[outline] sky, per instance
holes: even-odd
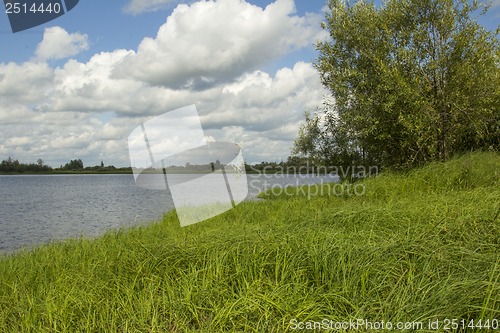
[[[99,165],[102,161],[107,165],[130,166],[128,137],[141,123],[170,111],[193,104],[197,108],[205,135],[211,141],[231,142],[239,145],[246,161],[251,164],[263,161],[280,162],[288,157],[304,117],[304,112],[317,110],[328,93],[322,86],[312,63],[318,55],[314,45],[317,41],[329,37],[320,25],[324,18],[326,0],[226,0],[204,1],[148,0],[105,1],[81,0],[73,10],[54,20],[22,32],[12,33],[7,16],[0,6],[0,160],[11,157],[25,163],[33,163],[40,159],[53,167],[58,167],[73,159],[82,159],[85,166]],[[492,9],[480,21],[487,29],[494,30],[500,20],[500,0],[495,0]]]

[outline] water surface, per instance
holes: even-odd
[[[8,175],[0,177],[0,252],[6,252],[56,240],[82,236],[98,236],[111,229],[132,226],[158,220],[164,213],[174,209],[169,190],[153,190],[136,186],[132,175]],[[280,175],[248,175],[249,193],[247,198],[251,199],[262,190],[274,186],[279,186],[309,184],[335,180],[330,178],[309,176]]]

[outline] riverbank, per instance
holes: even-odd
[[[334,183],[309,187],[299,191],[262,194],[266,201],[244,202],[234,209],[207,221],[181,229],[174,212],[170,212],[160,221],[151,225],[108,233],[97,239],[80,239],[45,245],[31,251],[3,257],[0,262],[0,331],[41,332],[68,331],[130,332],[135,331],[168,332],[201,332],[224,331],[279,332],[322,323],[326,325],[352,320],[365,320],[366,324],[382,323],[422,323],[424,332],[429,322],[439,321],[441,332],[446,318],[492,324],[500,319],[500,155],[493,153],[473,153],[443,164],[435,163],[405,175],[387,174],[363,181],[364,192],[333,192]],[[364,325],[355,331],[367,331]]]
[[[115,169],[113,170],[55,170],[43,172],[0,172],[0,175],[12,175],[10,176],[19,175],[77,175],[81,174],[85,175],[89,174],[94,175],[102,174],[106,175],[111,174],[133,174],[132,170],[124,169]]]

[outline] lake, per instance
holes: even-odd
[[[144,224],[161,218],[163,214],[175,208],[169,190],[153,190],[136,186],[132,175],[0,175],[0,252],[9,252],[21,248],[63,239],[84,236],[99,236],[107,230]],[[338,181],[336,177],[306,175],[291,175],[247,174],[249,192],[247,199],[251,200],[263,189],[275,186],[299,185]]]

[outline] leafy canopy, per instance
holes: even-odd
[[[325,102],[325,110],[314,117],[308,116],[295,145],[295,152],[333,163],[340,158],[361,159],[367,163],[396,166],[409,166],[437,159],[444,160],[456,152],[487,147],[500,148],[500,49],[497,34],[486,30],[476,20],[489,9],[476,1],[456,0],[387,0],[378,8],[370,1],[359,1],[352,3],[340,0],[330,0],[323,28],[328,29],[331,39],[318,42],[319,56],[315,64],[323,84],[331,93],[330,101]]]

